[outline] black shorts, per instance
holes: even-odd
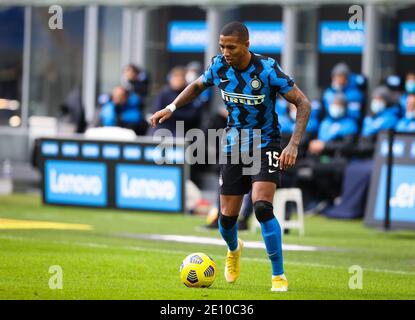
[[[242,195],[248,193],[251,189],[253,182],[258,181],[269,181],[275,183],[279,188],[280,184],[280,171],[278,159],[281,153],[281,148],[279,147],[268,147],[261,149],[260,158],[252,164],[244,164],[241,160],[237,163],[232,164],[229,156],[227,159],[227,164],[220,164],[220,174],[219,178],[220,192],[223,195]],[[244,168],[252,170],[254,174],[247,174],[243,172]]]

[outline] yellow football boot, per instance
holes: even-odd
[[[273,276],[272,279],[272,286],[271,291],[276,292],[284,292],[288,291],[288,282],[285,276],[284,275],[280,275],[278,276]]]
[[[229,250],[228,251],[226,259],[225,270],[225,278],[227,282],[232,283],[236,281],[240,274],[240,260],[241,252],[243,248],[243,244],[242,240],[238,239],[238,246],[237,250],[233,252]]]

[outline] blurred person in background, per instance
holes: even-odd
[[[122,86],[128,91],[129,99],[129,103],[137,105],[139,109],[141,114],[145,115],[146,103],[146,99],[149,91],[150,81],[148,73],[144,70],[133,64],[129,64],[124,70],[123,75]],[[140,121],[139,128],[136,130],[138,135],[144,135],[148,129],[148,124],[143,117]]]
[[[203,127],[203,118],[209,117],[210,110],[208,108],[210,100],[211,94],[211,90],[205,90],[191,103],[196,110],[195,115],[194,124],[197,128]],[[200,77],[203,72],[201,63],[197,61],[193,61],[186,65],[186,72],[185,76],[186,84],[188,85]]]
[[[206,135],[206,125],[209,121],[206,120],[210,118],[210,110],[209,105],[211,93],[211,90],[206,90],[193,100],[191,105],[193,108],[192,113],[194,118],[192,120],[192,125],[195,128],[199,128],[205,131]],[[201,76],[203,72],[201,63],[197,61],[192,61],[186,65],[186,71],[185,75],[186,85],[190,84]],[[191,168],[193,178],[198,186],[202,188],[202,184],[203,180],[202,177],[204,172],[208,169],[208,166],[198,163],[194,163]],[[206,142],[205,147],[208,141],[204,141]]]
[[[201,76],[203,72],[202,68],[202,64],[198,61],[193,61],[186,65],[186,83],[189,84],[191,83]],[[202,111],[210,111],[206,107],[208,106],[211,95],[211,90],[204,90],[193,102],[193,104],[195,108],[200,109],[199,114],[200,112],[200,116],[202,116]]]
[[[186,70],[185,79],[187,84],[189,84],[196,80],[196,79],[200,77],[203,72],[201,63],[197,61],[192,61],[186,65]]]
[[[160,110],[161,110],[179,95],[187,85],[186,78],[186,68],[179,66],[175,66],[169,73],[167,77],[168,84],[158,93],[154,100],[152,113],[155,113]],[[194,103],[192,102],[183,106],[172,115],[172,121],[168,121],[158,125],[158,128],[162,128],[170,130],[175,137],[178,133],[176,130],[176,121],[184,121],[184,135],[190,128],[198,128],[198,123],[200,123],[199,114],[199,108],[195,107]]]
[[[384,86],[380,86],[374,89],[371,100],[369,110],[365,118],[364,118],[360,142],[367,141],[372,144],[372,153],[373,153],[376,136],[379,131],[394,128],[398,120],[399,110],[399,106],[392,104],[390,90]],[[370,158],[373,154],[369,154]]]
[[[201,119],[200,116],[201,109],[194,102],[190,102],[179,109],[172,115],[172,121],[167,121],[159,125],[158,128],[163,129],[168,129],[174,137],[183,135],[183,138],[187,131],[193,128],[199,128]],[[187,85],[186,78],[186,69],[182,66],[175,66],[169,73],[167,77],[168,83],[159,93],[155,98],[153,106],[153,113],[163,109],[180,94]],[[201,172],[195,164],[190,167],[190,178],[200,189],[201,185]],[[184,126],[184,132],[176,132],[176,121],[182,121]],[[154,133],[156,129],[151,129],[150,134]]]
[[[76,85],[74,89],[69,92],[65,99],[60,105],[60,111],[58,116],[59,122],[64,124],[73,126],[73,133],[83,133],[86,128],[86,122],[83,104],[82,101],[82,89],[80,85]]]
[[[308,147],[308,152],[307,159],[300,163],[297,172],[297,176],[299,187],[303,189],[306,206],[309,212],[321,212],[331,204],[340,193],[343,172],[348,160],[343,156],[343,152],[347,149],[351,148],[355,142],[358,131],[358,126],[356,120],[347,114],[346,107],[346,98],[344,94],[338,93],[333,98],[328,110],[328,114],[323,120],[319,128],[317,139],[311,140]]]
[[[381,80],[380,84],[387,87],[389,89],[390,93],[389,99],[391,103],[396,105],[399,107],[398,110],[399,112],[398,117],[400,117],[401,116],[400,101],[402,94],[402,89],[401,91],[403,79],[398,75],[394,74],[390,74],[383,79]]]
[[[143,118],[140,108],[140,98],[137,94],[132,95],[122,86],[116,86],[113,90],[109,101],[102,106],[100,113],[100,124],[103,126],[116,126],[131,129],[138,135],[144,135],[146,128],[146,124]]]
[[[347,103],[345,95],[341,94],[337,94],[333,98],[328,110],[328,114],[321,123],[318,133],[318,137],[310,142],[308,150],[310,154],[318,156],[325,154],[334,154],[344,148],[345,145],[351,145],[353,142],[358,131],[358,127],[355,119],[348,115],[347,110]]]
[[[360,122],[363,115],[363,110],[364,96],[355,83],[350,81],[351,75],[350,69],[346,64],[342,62],[334,66],[332,72],[331,77],[332,79],[331,86],[326,89],[323,94],[323,104],[325,112],[329,112],[329,108],[332,103],[335,96],[340,93],[344,95],[346,100],[346,111],[347,115],[351,117]]]
[[[404,116],[397,124],[395,128],[396,131],[401,132],[411,133],[415,132],[415,94],[410,94],[407,96],[406,103],[406,107],[405,111]]]
[[[343,153],[353,160],[345,168],[341,195],[338,202],[333,206],[323,212],[329,217],[347,219],[359,218],[363,217],[366,204],[366,199],[373,167],[373,161],[372,157],[375,149],[376,139],[379,132],[383,130],[393,129],[398,121],[399,106],[392,102],[390,90],[385,86],[379,86],[373,90],[370,106],[370,109],[364,119],[362,131],[355,147],[350,148]]]
[[[134,92],[140,96],[144,101],[148,94],[150,82],[149,74],[144,70],[141,69],[137,66],[133,64],[129,64],[125,69],[123,73],[123,79],[122,84],[125,89],[129,92]]]

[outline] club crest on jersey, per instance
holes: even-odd
[[[261,88],[262,84],[260,80],[257,77],[253,78],[250,82],[250,86],[253,90],[257,90]]]
[[[263,103],[265,99],[265,95],[251,95],[234,93],[230,93],[223,90],[221,90],[222,98],[225,102],[230,102],[239,104],[254,105],[258,105]]]

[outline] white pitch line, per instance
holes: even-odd
[[[213,245],[226,246],[226,242],[222,239],[207,237],[177,235],[148,234],[116,234],[119,236],[142,239],[175,242],[185,243]],[[285,251],[308,251],[313,252],[323,250],[325,250],[317,247],[287,244],[283,244],[281,248]],[[244,241],[244,248],[265,249],[265,243],[258,241]]]
[[[121,249],[153,253],[172,254],[176,255],[180,254],[184,256],[189,254],[189,251],[175,250],[163,249],[143,247],[133,246],[115,246],[104,244],[88,242],[78,242],[60,241],[52,240],[47,243],[75,246],[104,249]],[[296,261],[285,260],[284,264],[291,265],[295,265],[299,266],[317,268],[340,269],[348,269],[348,266],[329,265],[323,264],[302,262]],[[400,270],[376,269],[367,268],[363,268],[363,270],[369,272],[382,273],[386,273],[404,275],[415,276],[415,272],[404,271]],[[11,240],[23,241],[38,242],[44,243],[45,240],[36,239],[32,238],[16,237],[10,236],[0,235],[0,239]],[[253,261],[263,263],[269,263],[269,259],[263,258],[241,257],[242,260],[249,261]]]

